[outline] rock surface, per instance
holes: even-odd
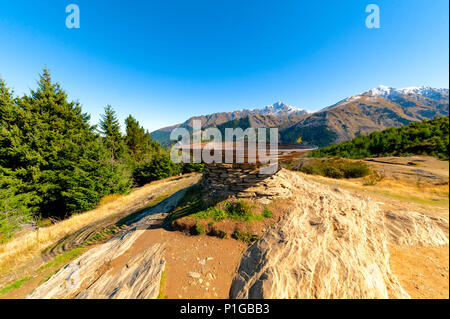
[[[108,271],[87,289],[80,293],[76,299],[154,299],[158,297],[160,287],[161,275],[164,270],[165,264],[165,260],[163,259],[164,251],[163,245],[159,244],[154,244],[138,255],[117,271],[113,268]]]
[[[267,231],[260,240],[250,247],[242,258],[238,272],[233,281],[230,291],[230,298],[383,298],[409,298],[390,268],[387,245],[390,239],[402,243],[418,243],[436,245],[448,244],[448,238],[442,229],[448,229],[448,223],[417,215],[406,220],[400,216],[386,218],[376,203],[360,196],[309,181],[299,174],[282,170],[278,174],[287,189],[292,192],[295,205],[291,212],[282,217],[278,224]],[[402,222],[408,224],[407,229],[398,225]]]
[[[111,271],[109,265],[127,251],[144,230],[132,229],[100,246],[93,248],[67,265],[53,276],[46,282],[34,290],[27,298],[36,299],[86,298],[90,297],[101,298],[120,298],[124,296],[146,297],[150,298],[158,296],[161,273],[164,268],[163,249],[160,245],[154,245],[149,247],[137,258],[114,274]],[[133,281],[133,278],[143,278],[147,280],[146,286],[142,286],[142,283]]]
[[[279,166],[274,167],[274,174],[264,174],[264,166],[248,164],[225,164],[213,163],[211,164],[205,164],[204,170],[201,182],[203,193],[208,197],[215,197],[224,198],[232,196],[238,198],[262,198],[270,200],[276,198],[287,198],[293,195],[278,175],[280,168]]]

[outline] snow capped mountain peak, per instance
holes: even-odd
[[[416,94],[431,98],[441,97],[443,93],[448,95],[449,90],[447,89],[436,89],[429,87],[423,86],[419,86],[417,87],[409,87],[397,90],[400,92],[404,94]]]
[[[400,91],[406,94],[414,93],[416,94],[420,94],[427,90],[428,90],[432,89],[430,87],[420,86],[414,86],[412,87],[408,87],[397,90]]]
[[[333,108],[337,106],[343,106],[349,103],[354,102],[361,99],[368,98],[368,99],[372,98],[379,97],[390,100],[394,100],[400,97],[405,97],[409,96],[415,99],[422,97],[440,101],[441,100],[448,100],[449,90],[447,89],[439,89],[423,86],[419,86],[407,87],[398,89],[384,85],[380,85],[377,87],[367,91],[344,99],[335,104],[334,104],[321,110],[327,110]]]
[[[300,114],[308,114],[309,112],[305,110],[298,108],[285,104],[282,102],[277,102],[272,105],[269,105],[264,107],[260,109],[255,109],[251,111],[257,114],[274,115],[280,116],[281,115],[287,115],[295,113]]]
[[[365,95],[377,96],[381,96],[383,97],[392,94],[393,90],[394,91],[396,90],[394,88],[383,85],[379,85],[378,87],[370,90],[362,94],[363,95],[366,93],[368,93]]]
[[[448,89],[435,89],[430,87],[422,86],[416,86],[397,89],[396,88],[380,85],[378,87],[370,90],[359,95],[366,96],[377,96],[386,97],[396,95],[405,94],[409,95],[410,94],[415,94],[427,97],[433,97],[437,94],[448,93]]]

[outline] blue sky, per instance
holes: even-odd
[[[122,121],[130,113],[150,130],[181,122],[191,116],[238,109],[259,107],[279,101],[310,110],[318,110],[349,96],[383,84],[395,87],[417,86],[421,85],[449,88],[449,5],[447,0],[407,0],[289,1],[181,0],[147,1],[60,0],[50,1],[0,0],[0,75],[19,95],[35,88],[39,73],[45,65],[73,100],[78,99],[95,124],[107,103],[113,105]],[[369,29],[365,27],[366,6],[371,3],[379,4],[381,16],[381,29]],[[80,7],[81,29],[67,29],[65,7],[73,2]]]

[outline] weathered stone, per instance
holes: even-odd
[[[242,193],[238,193],[236,196],[236,197],[241,198],[251,198],[256,196],[256,193],[252,192],[246,193],[248,192],[240,192]]]
[[[205,197],[219,196],[217,197],[231,196],[235,196],[239,198],[276,196],[280,195],[287,196],[288,194],[279,191],[280,185],[275,185],[276,190],[267,190],[273,186],[266,183],[271,180],[272,175],[261,174],[261,169],[271,165],[264,165],[244,163],[223,164],[217,163],[205,164],[204,174],[201,184]]]

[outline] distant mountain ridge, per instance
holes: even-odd
[[[206,115],[194,116],[182,123],[157,130],[158,131],[171,131],[175,128],[180,127],[192,127],[194,120],[200,120],[202,124],[202,127],[213,126],[219,125],[229,121],[258,115],[267,116],[285,117],[303,115],[310,114],[311,112],[288,105],[281,102],[277,102],[272,105],[269,105],[259,109],[246,109],[229,112],[219,112]]]
[[[422,86],[416,87],[409,87],[398,89],[382,85],[379,85],[378,87],[354,96],[349,97],[323,109],[321,111],[332,108],[346,102],[351,102],[356,100],[362,97],[381,97],[390,100],[394,99],[395,97],[410,96],[420,96],[436,100],[444,99],[448,99],[449,89],[436,89],[429,87]]]
[[[212,126],[224,128],[229,127],[233,128],[239,119],[249,119],[244,123],[251,127],[279,127],[280,138],[282,142],[293,143],[301,136],[303,143],[320,146],[324,146],[349,140],[359,135],[367,135],[374,131],[383,130],[390,127],[397,127],[411,123],[449,115],[449,89],[436,89],[422,86],[397,89],[382,85],[367,91],[347,98],[316,112],[310,112],[280,102],[258,109],[229,112],[222,112],[201,116],[195,116],[180,124],[160,129],[151,133],[154,138],[164,145],[169,143],[170,132],[177,127],[184,127],[191,128],[194,120],[200,120],[203,128]]]
[[[236,121],[243,119],[248,119],[251,127],[282,127],[288,125],[292,125],[299,121],[303,117],[311,113],[305,110],[288,105],[281,102],[278,102],[271,105],[266,106],[260,109],[246,109],[229,112],[219,112],[206,115],[196,116],[190,118],[185,122],[175,125],[162,128],[151,133],[151,136],[163,145],[167,145],[170,144],[170,132],[174,129],[179,127],[192,128],[194,120],[198,120],[201,122],[202,128],[223,125],[226,123]]]

